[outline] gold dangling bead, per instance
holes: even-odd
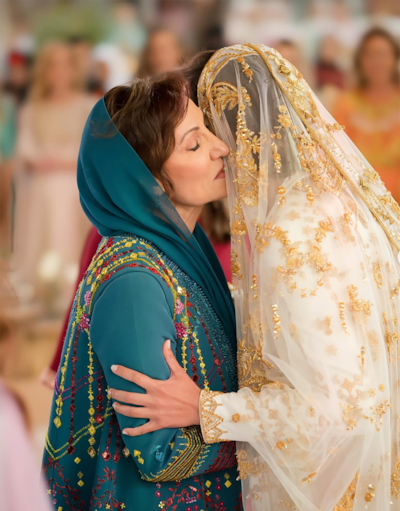
[[[311,203],[309,204],[313,204],[314,200],[314,196],[312,190],[312,189],[308,184],[307,188],[308,192],[306,198],[307,196],[307,200]]]
[[[283,186],[279,186],[277,191],[280,196],[279,204],[282,205],[286,203],[286,198],[285,196],[286,190]]]

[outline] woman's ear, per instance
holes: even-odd
[[[155,178],[157,182],[163,191],[165,192],[165,188],[161,181],[157,178]]]

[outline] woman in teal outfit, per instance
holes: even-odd
[[[116,375],[111,366],[124,365],[154,378],[167,379],[170,373],[162,352],[164,341],[168,338],[179,362],[199,387],[224,392],[236,391],[236,344],[233,305],[221,267],[204,233],[196,221],[203,204],[227,195],[222,160],[228,147],[206,129],[201,111],[188,98],[189,88],[182,77],[177,74],[157,80],[141,80],[113,89],[95,105],[84,130],[78,164],[78,182],[82,205],[88,217],[104,237],[80,285],[73,306],[55,385],[55,390],[43,461],[43,472],[54,507],[58,511],[86,511],[104,509],[193,511],[242,510],[235,455],[235,442],[205,445],[198,426],[165,429],[135,438],[123,434],[124,428],[142,425],[146,419],[132,419],[115,412],[108,388],[141,392],[140,388]]]

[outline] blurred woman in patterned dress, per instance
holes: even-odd
[[[17,150],[20,165],[17,183],[17,221],[15,265],[22,281],[33,286],[37,296],[40,296],[40,285],[39,271],[43,258],[50,258],[60,270],[52,278],[61,284],[68,299],[71,290],[67,284],[75,279],[74,272],[89,224],[86,220],[80,206],[76,180],[76,165],[81,134],[88,114],[93,102],[89,96],[82,92],[82,84],[74,61],[71,47],[63,43],[53,42],[44,47],[38,55],[30,98],[21,112]]]
[[[383,29],[376,28],[367,32],[360,44],[355,56],[355,67],[357,82],[356,87],[339,97],[333,109],[333,115],[339,123],[345,126],[347,133],[366,158],[377,171],[396,201],[400,202],[400,107],[399,64],[400,50],[394,38]]]

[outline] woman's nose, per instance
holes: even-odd
[[[214,135],[213,136],[214,140],[212,141],[214,142],[213,146],[212,155],[212,159],[216,159],[227,156],[229,153],[229,148],[226,143]]]

